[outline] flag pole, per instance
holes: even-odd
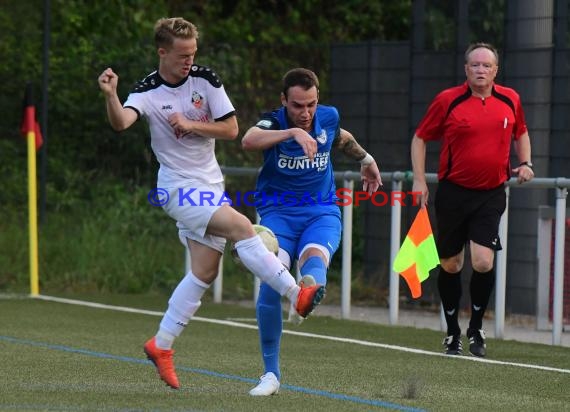
[[[37,185],[36,156],[37,150],[36,146],[35,111],[32,95],[32,86],[28,83],[26,91],[26,104],[24,118],[27,142],[28,172],[28,189],[29,231],[29,253],[30,275],[30,288],[31,296],[39,296],[38,253],[38,233],[37,210]]]
[[[29,211],[29,238],[30,260],[30,285],[31,295],[35,296],[39,295],[38,257],[38,238],[37,215],[37,196],[36,173],[36,140],[35,133],[29,131],[27,134],[28,170]]]

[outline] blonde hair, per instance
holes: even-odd
[[[154,40],[157,48],[162,48],[170,47],[173,43],[175,38],[188,39],[198,39],[199,35],[197,28],[194,24],[180,17],[175,17],[171,18],[161,18],[155,23],[154,30]]]

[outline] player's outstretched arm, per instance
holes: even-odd
[[[117,131],[121,131],[126,129],[132,125],[137,120],[138,116],[135,110],[123,108],[121,103],[117,94],[118,76],[111,68],[106,68],[98,78],[98,84],[105,97],[107,116],[110,124],[113,129]]]
[[[378,190],[382,183],[380,172],[375,159],[362,148],[351,133],[344,129],[340,128],[340,133],[335,140],[334,145],[344,153],[348,157],[361,163],[361,179],[363,183],[363,189],[369,193],[372,193]]]

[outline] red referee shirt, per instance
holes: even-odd
[[[467,188],[476,189],[490,189],[498,187],[510,177],[509,156],[512,136],[517,140],[527,129],[523,111],[519,96],[513,89],[494,84],[491,97],[483,98],[472,96],[470,87],[465,82],[463,85],[447,89],[438,94],[432,102],[416,131],[416,135],[426,141],[442,139],[438,175],[439,180],[445,179]]]

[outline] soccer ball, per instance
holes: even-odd
[[[274,233],[268,228],[262,225],[254,224],[253,227],[256,232],[260,237],[262,241],[265,245],[269,251],[277,255],[279,250],[279,246],[278,241]],[[238,255],[236,248],[235,243],[232,243],[231,248],[231,255],[237,262],[241,262]]]

